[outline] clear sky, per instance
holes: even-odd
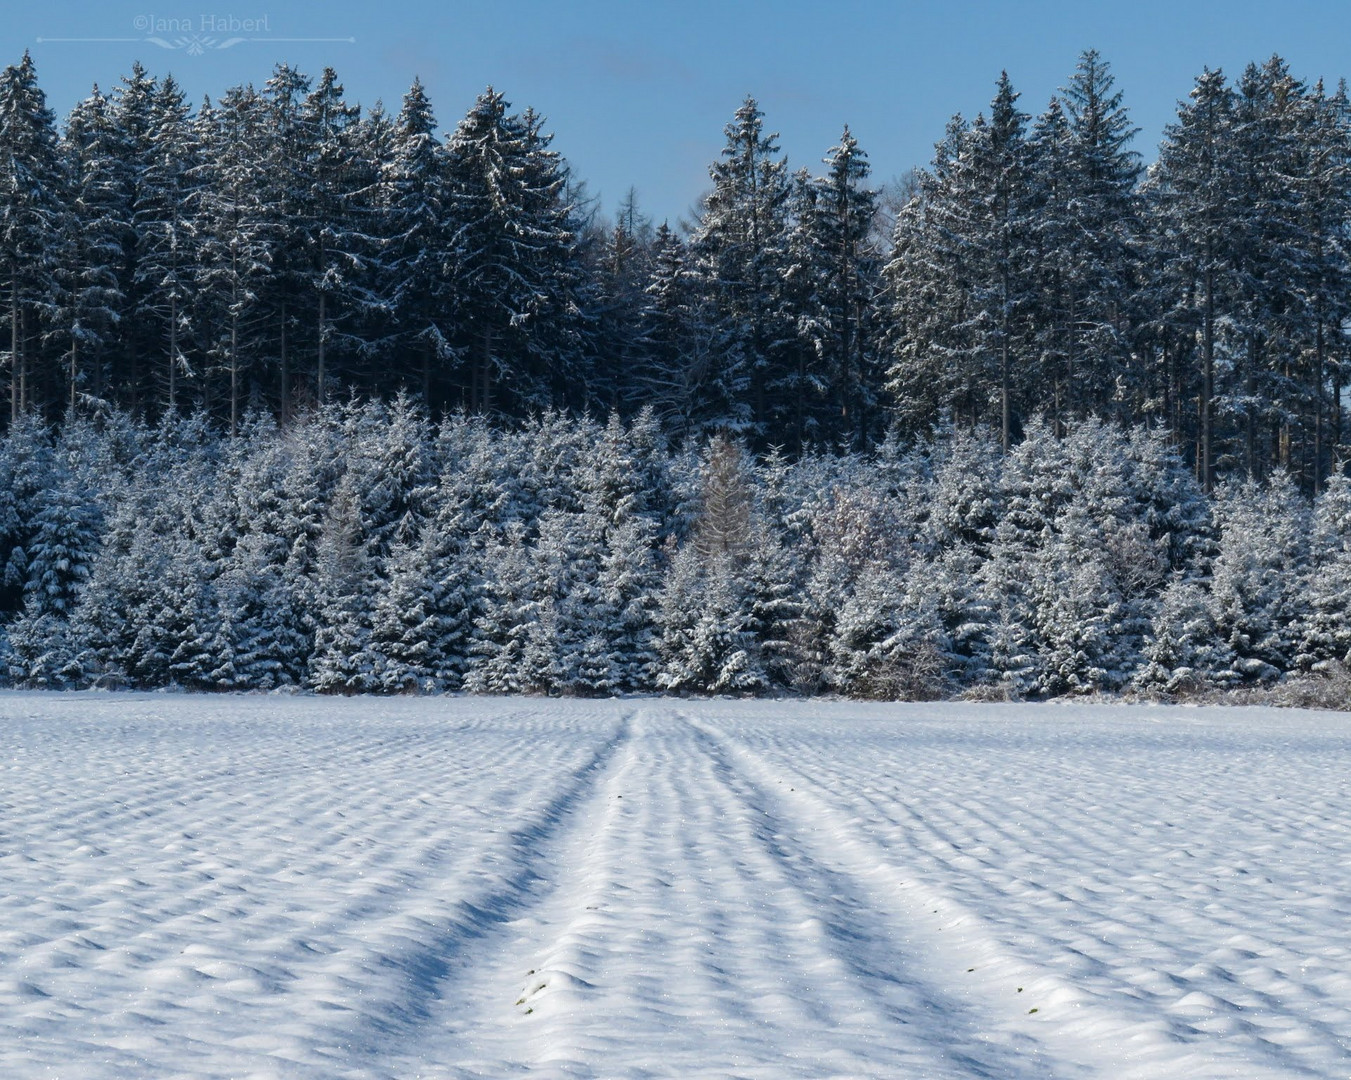
[[[60,117],[97,82],[106,90],[139,58],[154,74],[172,73],[196,100],[249,80],[260,84],[281,59],[310,74],[333,65],[352,99],[368,105],[381,98],[392,112],[415,74],[426,84],[443,130],[449,131],[487,84],[495,85],[517,109],[530,105],[547,117],[555,144],[609,211],[632,184],[645,211],[658,220],[685,216],[707,185],[708,167],[723,146],[723,128],[747,93],[758,99],[792,166],[816,167],[847,121],[870,156],[878,183],[927,162],[949,116],[959,111],[970,117],[987,106],[1000,70],[1007,68],[1027,111],[1036,115],[1067,78],[1082,50],[1096,47],[1111,64],[1140,133],[1136,148],[1151,161],[1162,129],[1204,65],[1237,74],[1246,63],[1279,52],[1302,79],[1351,77],[1351,3],[1184,0],[983,2],[979,0],[836,0],[832,3],[791,0],[499,0],[273,2],[269,0],[58,0],[7,6],[0,32],[5,64],[31,50],[50,103]]]

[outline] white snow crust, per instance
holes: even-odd
[[[11,1078],[441,1078],[486,1077],[1279,1078],[1351,1076],[1351,721],[1340,715],[1269,710],[1096,706],[871,705],[758,701],[311,698],[0,694],[0,1076]]]

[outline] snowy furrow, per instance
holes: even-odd
[[[1011,1077],[1028,1047],[988,1045],[980,1036],[980,1023],[908,965],[897,928],[882,923],[846,882],[786,846],[754,789],[730,771],[718,750],[669,709],[641,712],[623,764],[611,772],[578,827],[549,856],[540,872],[563,883],[510,927],[474,986],[460,987],[445,1018],[446,1051],[430,1057],[458,1061],[465,1076],[500,1076],[504,1060],[514,1071],[542,1068],[557,1076],[690,1075],[764,1077],[876,1076]]]
[[[69,723],[68,703],[48,698],[56,715],[5,726],[4,831],[0,844],[0,1010],[7,1036],[0,1061],[4,1075],[136,1076],[384,1076],[381,1059],[415,1032],[458,947],[478,935],[529,872],[528,847],[616,744],[622,717],[593,718],[576,730],[540,717],[538,706],[382,703],[353,710],[313,701],[81,697],[87,718]],[[62,802],[67,798],[78,808],[73,829]],[[140,716],[129,724],[99,722]]]
[[[1270,711],[1058,706],[877,706],[843,703],[291,698],[0,694],[0,1074],[8,1078],[240,1077],[462,1080],[492,1077],[660,1077],[1207,1078],[1346,1077],[1351,1065],[1351,724],[1342,716]]]
[[[870,1068],[866,1056],[853,1063],[848,1074],[906,1077],[1011,1077],[1034,1074],[1051,1080],[1066,1074],[1025,1031],[992,1029],[987,1015],[972,1008],[941,981],[934,981],[930,958],[916,948],[914,912],[899,908],[870,882],[867,868],[861,872],[834,855],[841,844],[848,844],[852,823],[814,823],[797,815],[769,786],[773,776],[747,770],[704,724],[695,724],[695,743],[712,765],[718,783],[753,814],[757,844],[782,870],[787,884],[805,899],[837,959],[848,967],[855,983],[849,998],[875,997],[884,1007],[885,1020],[895,1033],[905,1033],[914,1045],[875,1055]],[[820,831],[828,835],[816,842],[810,834]]]
[[[1331,929],[1351,915],[1346,856],[1351,840],[1345,721],[1340,717],[1315,727],[1289,713],[1269,712],[1258,730],[1231,722],[1262,710],[1208,710],[1209,726],[1195,710],[1174,711],[1166,728],[1111,722],[1138,711],[1052,707],[1029,732],[1026,710],[1011,710],[1008,723],[988,722],[1002,711],[946,707],[938,720],[864,738],[873,757],[861,759],[808,734],[795,740],[778,720],[740,727],[732,752],[741,772],[774,784],[838,860],[880,877],[919,927],[928,913],[947,937],[929,941],[934,961],[955,971],[975,968],[973,997],[1017,993],[1036,1014],[1036,1034],[1068,1059],[1091,1060],[1105,1041],[1122,1049],[1113,1076],[1342,1076],[1351,1064],[1351,953]]]

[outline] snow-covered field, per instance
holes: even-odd
[[[1056,706],[866,706],[838,703],[279,698],[0,694],[0,1077],[35,1077],[516,1077],[1295,1077],[1351,1076],[1351,721],[1341,716],[1278,711]]]

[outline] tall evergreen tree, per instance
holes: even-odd
[[[1161,272],[1170,291],[1155,302],[1168,305],[1163,317],[1179,323],[1191,340],[1200,337],[1199,430],[1197,434],[1197,472],[1207,492],[1214,486],[1216,369],[1219,345],[1219,320],[1231,311],[1236,289],[1235,223],[1241,212],[1234,183],[1239,169],[1233,135],[1234,99],[1221,71],[1206,71],[1198,78],[1187,103],[1179,108],[1177,121],[1166,129],[1158,167],[1147,190],[1157,222],[1158,241],[1166,254]],[[1190,384],[1173,375],[1169,380],[1172,395],[1187,396]]]
[[[30,407],[42,405],[41,388],[51,380],[41,365],[44,358],[43,337],[59,307],[59,271],[65,256],[63,249],[66,181],[61,161],[53,115],[37,82],[35,67],[27,51],[22,60],[0,72],[0,297],[4,297],[0,317],[8,332],[7,366],[10,374],[11,423]]]
[[[463,360],[462,388],[468,408],[482,413],[543,407],[569,400],[581,377],[575,286],[573,206],[567,200],[567,170],[534,113],[511,114],[503,96],[489,87],[458,126],[447,147],[451,234],[449,246],[455,293],[455,346]]]
[[[653,241],[651,264],[638,324],[643,360],[642,367],[631,375],[634,398],[647,406],[673,436],[683,435],[690,430],[697,381],[713,361],[717,332],[706,318],[688,248],[666,221],[657,228]]]
[[[332,68],[325,68],[317,84],[302,102],[297,119],[303,134],[301,236],[305,261],[299,271],[305,284],[304,301],[312,319],[308,336],[312,344],[314,391],[316,400],[322,403],[336,374],[333,353],[343,319],[351,317],[353,276],[359,264],[357,228],[349,212],[355,191],[355,165],[352,138],[359,111],[343,100],[343,89]]]
[[[918,395],[920,402],[945,405],[974,422],[991,421],[998,426],[1005,451],[1010,447],[1023,397],[1033,381],[1034,355],[1030,323],[1035,302],[1036,218],[1040,196],[1025,129],[1027,118],[1016,106],[1017,96],[1006,74],[1001,76],[988,120],[982,115],[968,126],[955,117],[915,200],[898,219],[895,250],[890,270],[893,311],[896,317],[890,379],[894,394]]]
[[[71,191],[65,247],[68,254],[61,271],[65,279],[62,294],[62,331],[68,348],[66,374],[68,408],[75,409],[83,394],[97,400],[101,397],[108,354],[116,346],[127,296],[122,290],[121,271],[133,215],[127,171],[130,164],[126,142],[108,102],[95,85],[94,92],[71,113],[63,142]]]
[[[124,150],[121,179],[125,185],[124,198],[130,208],[131,225],[123,236],[120,257],[117,264],[118,286],[125,298],[127,317],[109,368],[109,383],[118,397],[137,413],[143,410],[155,399],[152,378],[160,368],[149,361],[158,356],[157,323],[136,318],[156,290],[156,284],[140,273],[141,237],[134,220],[135,208],[142,198],[145,174],[154,156],[155,130],[154,108],[159,82],[138,60],[113,88],[111,96],[115,121]]]
[[[262,285],[261,313],[270,326],[265,333],[277,365],[277,402],[282,421],[290,421],[298,392],[304,402],[316,402],[317,386],[297,358],[316,337],[305,318],[314,310],[309,278],[310,256],[307,240],[314,227],[308,171],[312,157],[313,131],[301,115],[312,86],[311,78],[283,62],[278,64],[264,86],[263,95],[271,131],[264,148],[266,163],[258,180],[266,187],[265,201],[271,212],[264,225],[269,243],[270,264],[268,278]]]
[[[702,288],[708,296],[712,318],[724,337],[710,357],[712,369],[700,374],[698,413],[704,428],[763,436],[794,413],[790,382],[785,384],[784,353],[795,332],[785,321],[779,290],[787,238],[786,206],[790,190],[784,161],[780,157],[775,135],[763,131],[763,114],[754,99],[748,97],[725,130],[727,141],[719,161],[709,168],[714,187],[704,200],[703,213],[691,241]]]
[[[198,265],[201,222],[193,217],[200,196],[201,160],[184,95],[171,76],[160,81],[151,105],[147,160],[142,162],[132,208],[132,226],[136,235],[137,259],[134,274],[137,320],[157,332],[146,336],[156,347],[151,355],[158,357],[158,398],[164,409],[173,412],[181,406],[185,387],[200,390],[200,372],[192,360],[194,341],[190,316],[194,306],[195,271]]]
[[[1053,384],[1057,419],[1096,412],[1121,418],[1129,415],[1136,391],[1131,363],[1133,305],[1140,222],[1135,188],[1140,174],[1139,155],[1129,148],[1135,133],[1107,62],[1093,49],[1084,53],[1062,96],[1039,122],[1035,142],[1036,184],[1043,203],[1039,210],[1042,301],[1038,319],[1054,360],[1048,373]]]
[[[1237,428],[1236,453],[1249,477],[1261,477],[1276,448],[1270,439],[1291,396],[1286,348],[1303,272],[1301,252],[1299,197],[1302,180],[1297,177],[1296,134],[1292,125],[1304,88],[1293,79],[1279,56],[1262,65],[1249,64],[1236,85],[1234,142],[1240,214],[1232,215],[1229,224],[1234,239],[1237,294],[1229,325],[1236,361],[1235,378],[1221,401]]]
[[[828,386],[832,421],[822,433],[830,443],[838,438],[851,447],[862,448],[876,429],[878,342],[876,303],[882,260],[873,240],[878,197],[867,185],[870,168],[866,155],[846,125],[839,144],[828,152],[826,175],[817,182],[810,223],[818,273],[819,318],[813,322],[812,345],[821,358]]]
[[[596,322],[593,399],[605,407],[633,414],[647,402],[644,369],[649,362],[642,322],[647,307],[645,291],[654,269],[655,233],[649,220],[640,212],[635,189],[629,189],[616,213],[614,223],[596,245],[597,256],[589,270],[594,284],[589,298]]]
[[[898,213],[894,229],[892,251],[886,270],[890,324],[886,386],[891,396],[895,418],[906,431],[924,431],[946,414],[954,413],[963,396],[966,347],[965,333],[972,276],[969,259],[964,256],[966,229],[961,192],[965,180],[964,159],[968,138],[966,121],[958,114],[949,121],[943,139],[936,144],[931,168],[919,174],[915,192]],[[977,417],[968,410],[968,420]]]
[[[203,193],[195,216],[201,240],[196,287],[209,353],[217,369],[225,375],[230,433],[237,433],[243,410],[253,388],[248,378],[258,358],[256,345],[260,331],[259,293],[270,272],[273,244],[268,228],[270,208],[265,205],[260,173],[263,146],[267,135],[267,112],[259,95],[250,87],[230,89],[216,108],[204,107],[197,116],[205,147],[202,168]]]
[[[1303,454],[1312,491],[1319,494],[1329,467],[1329,434],[1340,429],[1342,376],[1334,378],[1346,354],[1346,341],[1340,329],[1351,315],[1351,254],[1347,240],[1347,226],[1351,219],[1351,123],[1345,86],[1328,96],[1321,82],[1298,105],[1298,152],[1300,184],[1299,227],[1304,272],[1300,276],[1299,336],[1303,359]],[[1287,467],[1294,467],[1287,454]]]
[[[417,387],[429,405],[445,401],[448,390],[446,372],[454,363],[453,334],[448,317],[455,307],[450,288],[452,266],[448,258],[447,220],[449,197],[444,150],[435,135],[436,121],[421,82],[416,79],[405,96],[395,126],[394,156],[386,178],[389,193],[388,224],[389,248],[382,260],[387,269],[382,293],[390,308],[399,346],[416,356]]]

